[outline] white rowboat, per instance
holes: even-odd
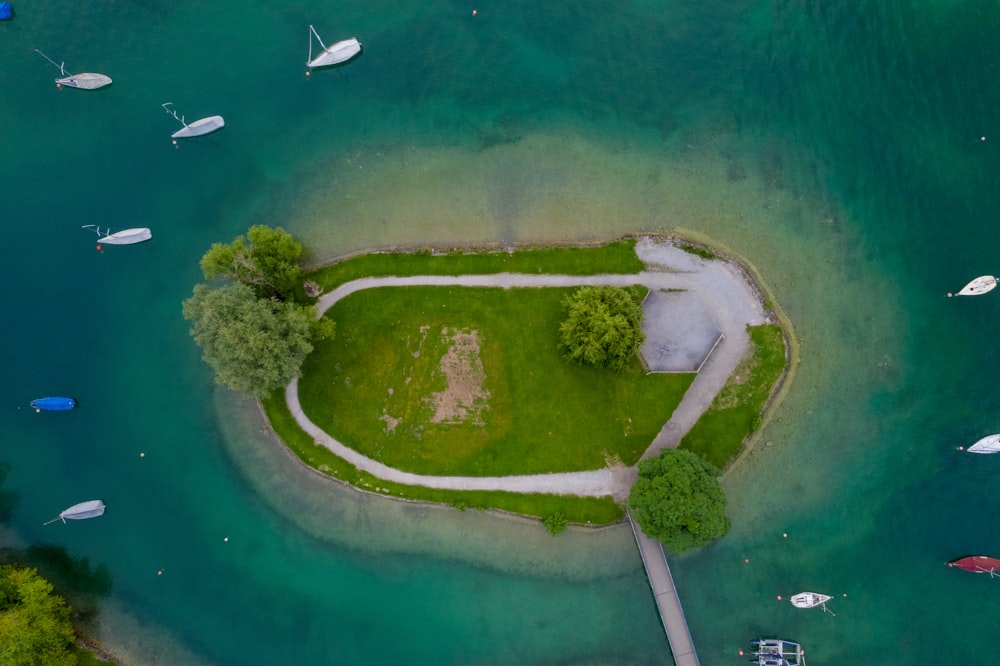
[[[325,67],[342,63],[351,59],[361,52],[362,45],[355,37],[339,41],[327,48],[311,24],[309,28],[310,32],[309,53],[306,65],[311,68]],[[314,35],[322,48],[322,52],[313,59],[312,54],[312,39]]]
[[[971,453],[986,454],[990,454],[1000,452],[1000,434],[993,434],[980,439],[966,450]]]

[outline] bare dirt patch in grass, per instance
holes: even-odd
[[[434,393],[429,399],[434,409],[434,414],[431,419],[432,423],[453,423],[471,422],[476,425],[483,425],[482,412],[488,408],[489,391],[485,387],[485,374],[480,354],[480,346],[479,334],[477,330],[465,331],[444,327],[441,332],[442,338],[450,341],[447,351],[441,358],[439,368],[447,384],[444,390]]]

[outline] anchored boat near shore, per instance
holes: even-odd
[[[113,80],[105,74],[85,72],[78,74],[71,74],[66,72],[64,65],[66,63],[57,63],[38,49],[35,49],[41,56],[60,69],[62,77],[55,79],[56,86],[67,86],[73,88],[92,90],[101,88],[111,84]]]
[[[189,124],[185,122],[184,116],[178,116],[175,110],[168,108],[174,104],[169,102],[161,105],[169,115],[171,115],[180,122],[185,127],[174,132],[171,137],[175,139],[182,138],[191,138],[208,134],[218,130],[225,126],[225,122],[223,117],[219,115],[204,117]]]
[[[758,666],[805,666],[804,653],[799,643],[784,639],[759,639],[751,641],[754,648],[752,663]]]
[[[65,523],[67,519],[76,520],[87,519],[100,516],[104,514],[106,508],[102,500],[92,500],[73,505],[60,513],[57,517],[43,524],[47,525],[60,520]]]
[[[992,577],[1000,577],[1000,559],[986,556],[967,556],[948,562],[948,567],[956,568],[973,573],[987,573]]]
[[[77,406],[76,399],[69,397],[45,397],[30,401],[30,406],[38,412],[43,411],[67,411],[73,409]]]
[[[975,296],[984,294],[993,290],[997,285],[997,278],[990,275],[985,275],[976,278],[967,284],[955,295],[960,296]],[[950,297],[954,295],[950,292],[946,295]]]
[[[121,245],[127,245],[134,244],[150,240],[152,236],[150,228],[132,228],[112,233],[109,228],[102,232],[100,227],[96,225],[85,225],[81,228],[93,228],[99,237],[98,244]]]
[[[826,608],[826,602],[833,598],[832,596],[824,594],[811,592],[802,592],[791,596],[790,601],[792,605],[798,608],[812,608],[818,606],[822,608],[824,612],[835,615],[833,612]]]
[[[310,24],[309,51],[306,66],[312,68],[326,67],[347,62],[361,52],[362,44],[354,37],[336,42],[329,47],[325,46],[314,27]],[[313,59],[312,52],[312,45],[314,35],[322,48],[322,52]]]

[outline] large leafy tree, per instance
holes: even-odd
[[[665,449],[659,456],[640,462],[637,481],[632,488],[629,499],[630,511],[646,535],[662,542],[674,553],[680,553],[689,549],[701,547],[729,532],[730,522],[725,513],[726,497],[717,479],[719,470],[697,455],[685,450]]]
[[[609,367],[620,370],[626,368],[644,340],[641,324],[643,315],[641,303],[644,289],[640,287],[622,288],[607,286],[587,286],[579,289],[563,301],[568,313],[560,326],[560,347],[568,359],[600,367]]]
[[[199,263],[207,280],[225,276],[233,281],[251,286],[259,297],[275,297],[284,300],[291,296],[301,273],[302,244],[280,227],[273,229],[264,225],[255,225],[249,229],[245,236],[241,235],[230,244],[214,243]]]
[[[311,342],[318,330],[322,334],[331,332],[316,323],[315,309],[271,298],[258,298],[251,287],[238,283],[212,289],[205,285],[196,285],[192,296],[183,303],[183,316],[192,322],[191,334],[204,351],[203,359],[214,369],[217,381],[246,394],[263,395],[284,386],[297,375],[304,359],[313,349]]]
[[[54,587],[33,569],[17,567],[9,564],[0,566],[0,664],[7,666],[71,666],[77,663],[77,658],[73,650],[75,635],[70,619],[71,611],[63,598],[52,593]]]

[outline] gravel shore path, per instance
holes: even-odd
[[[640,283],[651,290],[690,290],[696,292],[717,321],[723,337],[701,369],[679,405],[642,457],[656,456],[663,448],[676,446],[721,389],[748,349],[749,337],[745,327],[766,322],[761,298],[740,268],[728,262],[717,260],[706,261],[663,242],[643,238],[637,245],[637,253],[648,269],[637,274],[580,276],[500,273],[488,275],[385,277],[364,278],[347,283],[320,298],[316,306],[320,315],[346,296],[364,289],[392,286],[458,286],[507,288],[530,287],[569,287],[591,285],[627,286]],[[635,467],[618,466],[592,471],[497,477],[424,476],[400,471],[363,456],[323,431],[305,416],[298,399],[298,382],[295,378],[286,389],[286,401],[296,422],[319,443],[357,467],[379,478],[404,484],[456,490],[499,490],[516,492],[598,496],[613,495],[618,501],[626,499],[636,476]]]

